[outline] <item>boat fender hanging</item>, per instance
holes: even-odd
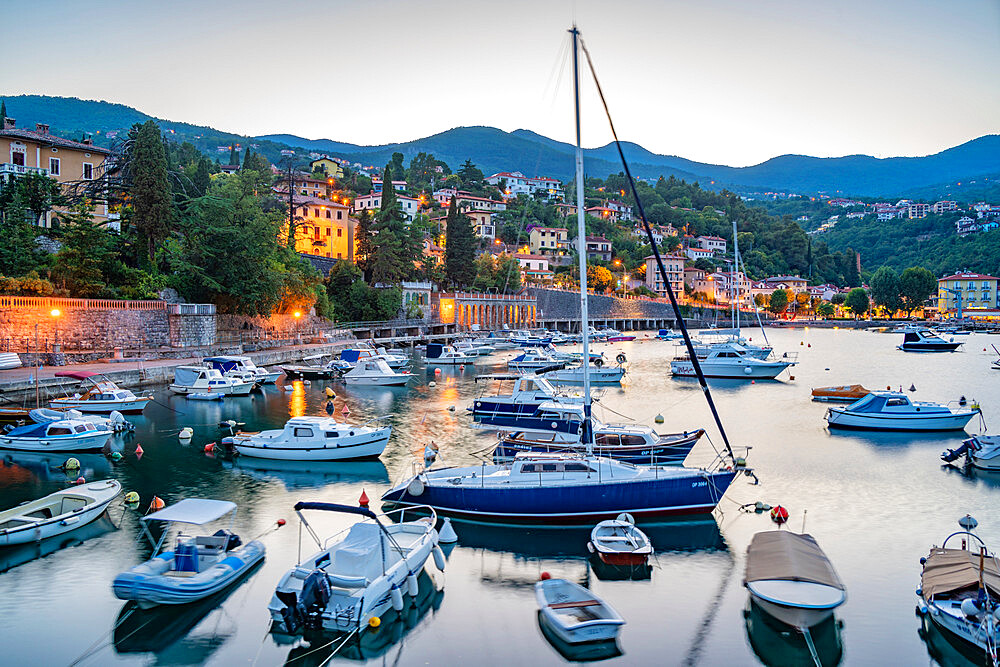
[[[744,372],[746,375],[750,375],[753,371],[753,369],[749,366],[748,366],[744,368]]]
[[[603,365],[603,360],[600,358],[596,358],[593,363],[596,368],[601,368]]]
[[[71,470],[79,470],[80,466],[80,463],[78,459],[71,457],[66,460],[63,466],[64,469],[68,471]]]
[[[412,597],[416,597],[419,593],[419,584],[416,576],[412,571],[406,576],[407,593]]]
[[[962,601],[960,606],[962,613],[969,617],[976,617],[981,611],[981,610],[975,600],[971,598],[967,598]]]
[[[134,491],[130,491],[125,494],[124,499],[124,503],[131,505],[137,505],[140,500],[139,494]]]
[[[380,617],[376,616],[372,616],[368,622],[369,627],[373,630],[377,629],[381,625],[381,621]]]
[[[433,556],[436,567],[441,571],[444,571],[446,563],[446,559],[444,553],[440,547],[435,546],[432,551]]]
[[[406,490],[409,495],[414,496],[419,496],[423,494],[424,490],[424,485],[422,481],[419,477],[414,477],[408,484]]]
[[[436,386],[436,382],[432,381],[431,380],[428,384],[428,387],[434,387]]]
[[[391,602],[392,608],[398,612],[403,610],[403,595],[401,589],[397,585],[393,585],[390,592]]]
[[[621,352],[616,356],[616,361],[618,364],[622,364],[626,363],[627,359],[625,353]]]

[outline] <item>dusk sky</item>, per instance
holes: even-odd
[[[827,156],[864,153],[880,156],[929,154],[1000,129],[1000,0],[836,0],[738,0],[603,2],[484,2],[371,0],[343,2],[173,0],[169,2],[4,0],[0,28],[0,95],[31,93],[107,100],[129,105],[154,116],[248,134],[287,133],[366,144],[409,140],[463,125],[491,125],[507,130],[526,128],[565,141],[573,140],[566,27],[576,20],[593,56],[621,136],[659,153],[739,166],[787,153]],[[588,79],[584,101],[584,144],[604,145],[611,137]]]

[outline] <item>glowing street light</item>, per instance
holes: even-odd
[[[301,311],[296,310],[295,312],[294,310],[293,316],[298,319],[299,317],[300,319],[302,315]]]

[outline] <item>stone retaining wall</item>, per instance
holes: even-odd
[[[589,294],[588,299],[589,318],[593,320],[662,319],[674,320],[674,314],[670,305],[665,303],[641,300],[622,299],[617,297]],[[580,319],[580,297],[578,293],[540,288],[528,288],[527,292],[537,298],[538,318],[547,320],[564,319]]]

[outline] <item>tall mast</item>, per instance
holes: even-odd
[[[734,296],[734,324],[736,332],[735,337],[739,340],[740,334],[740,322],[739,301],[740,295],[738,274],[739,274],[740,259],[737,232],[737,220],[734,218],[732,223],[733,227],[734,253],[734,272],[732,275],[734,289],[732,292]]]
[[[575,115],[576,147],[576,182],[578,241],[578,258],[580,279],[581,321],[583,356],[584,422],[581,437],[589,455],[593,453],[593,442],[591,418],[592,403],[590,393],[589,320],[587,286],[587,263],[584,200],[584,179],[579,90],[580,85],[579,66],[579,32],[575,24],[570,31],[573,42],[574,107]]]

